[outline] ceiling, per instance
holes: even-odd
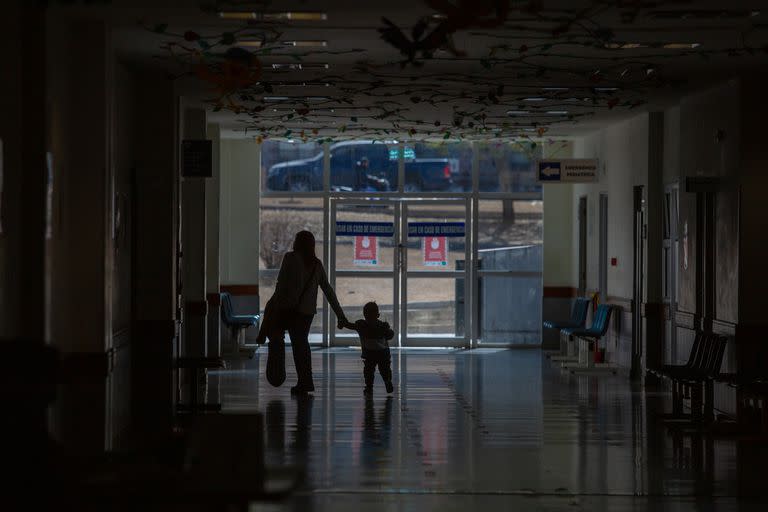
[[[105,15],[114,26],[115,43],[121,58],[143,65],[161,66],[187,87],[190,96],[204,102],[229,136],[303,138],[394,138],[480,139],[578,135],[644,110],[665,107],[690,91],[701,89],[715,81],[768,66],[768,8],[760,10],[761,1],[545,0],[307,0],[263,2],[166,2],[163,7],[136,7],[136,2],[116,1],[99,8],[60,7],[72,15]],[[252,19],[222,19],[218,13],[253,12]],[[314,20],[279,19],[286,14],[317,13]],[[414,40],[413,27],[420,24],[421,30]]]

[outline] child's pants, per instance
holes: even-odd
[[[374,379],[376,367],[378,366],[379,372],[386,383],[392,381],[391,357],[389,348],[381,350],[363,350],[362,358],[364,361],[364,377],[366,387],[372,387]]]

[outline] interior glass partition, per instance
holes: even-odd
[[[473,315],[475,320],[473,338],[477,346],[541,345],[541,333],[543,292],[543,207],[541,185],[537,180],[535,162],[541,155],[541,146],[536,144],[497,141],[476,144],[476,205],[473,220],[475,239],[473,248],[475,265]]]

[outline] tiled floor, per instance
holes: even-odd
[[[301,465],[307,469],[306,486],[289,502],[278,505],[254,505],[254,510],[476,510],[765,510],[767,492],[763,489],[768,451],[764,444],[718,440],[708,443],[676,442],[653,417],[668,401],[667,393],[633,390],[625,378],[570,375],[554,368],[539,350],[414,350],[392,351],[396,391],[388,398],[379,379],[372,400],[362,395],[362,363],[355,349],[314,350],[315,398],[295,400],[288,391],[295,378],[289,361],[288,380],[281,388],[272,388],[263,377],[266,352],[258,353],[254,360],[231,363],[227,370],[211,373],[209,398],[221,400],[227,412],[259,411],[265,414],[267,461],[270,465]]]

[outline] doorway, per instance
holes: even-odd
[[[362,318],[362,306],[371,300],[378,303],[382,320],[391,323],[397,338],[390,344],[401,347],[470,347],[470,330],[467,321],[470,317],[470,269],[471,247],[468,234],[470,203],[468,198],[442,199],[406,198],[332,198],[330,208],[329,278],[350,320]],[[338,346],[357,344],[356,333],[336,329],[334,322],[329,322],[330,344]]]
[[[645,243],[644,194],[644,186],[635,186],[633,192],[634,225],[633,230],[633,281],[632,314],[632,345],[631,378],[637,380],[641,378],[642,374],[643,348],[642,343],[643,337],[643,321],[641,307],[644,300]]]
[[[586,295],[587,281],[587,196],[580,196],[578,206],[578,252],[578,296],[582,297]]]
[[[602,192],[599,197],[599,242],[598,289],[601,302],[608,302],[607,284],[608,280],[607,273],[608,275],[608,195]]]

